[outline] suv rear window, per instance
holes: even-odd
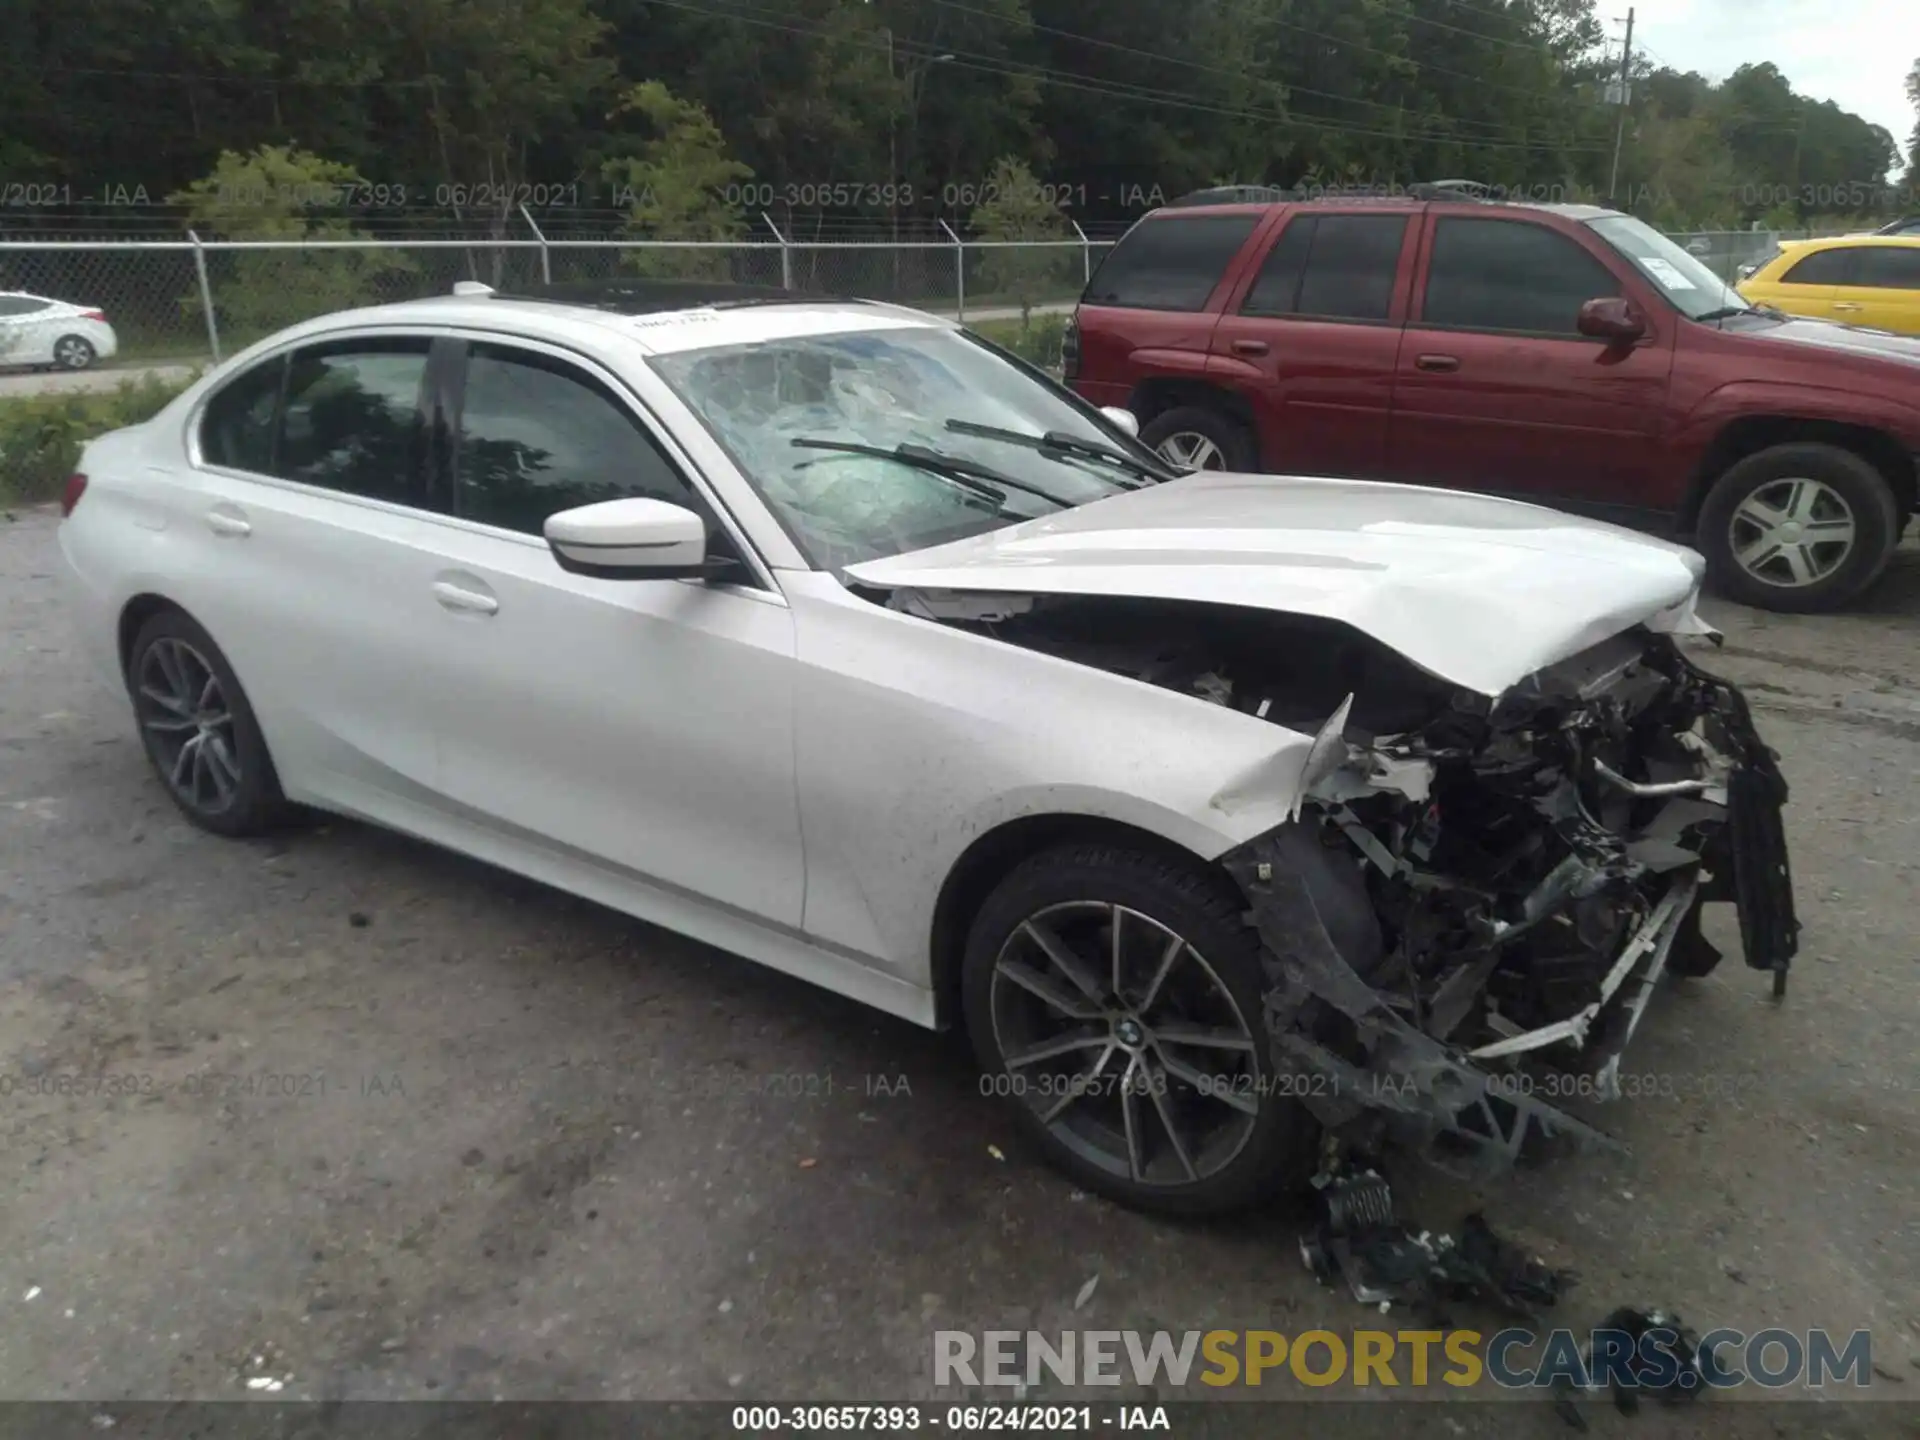
[[[1263,217],[1253,213],[1222,215],[1187,215],[1145,219],[1135,226],[1107,256],[1090,281],[1083,299],[1086,303],[1144,309],[1201,310],[1229,264]]]
[[[1287,225],[1267,257],[1241,309],[1244,314],[1376,321],[1388,319],[1407,222],[1406,216],[1296,215]]]

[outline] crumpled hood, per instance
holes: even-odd
[[[878,588],[1137,596],[1244,606],[1346,622],[1442,678],[1488,695],[1640,622],[1664,629],[1700,628],[1690,605],[1705,567],[1699,554],[1683,547],[1532,505],[1458,492],[1392,484],[1213,472],[1193,475],[967,539],[847,567],[851,580]]]

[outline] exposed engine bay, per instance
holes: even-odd
[[[1734,901],[1747,965],[1771,972],[1779,995],[1799,941],[1781,813],[1787,788],[1737,689],[1696,669],[1669,636],[1632,629],[1533,675],[1496,698],[1455,688],[1347,625],[1215,606],[1085,597],[895,595],[894,604],[1016,644],[1170,688],[1314,735],[1295,818],[1221,859],[1247,897],[1272,983],[1265,998],[1276,1071],[1314,1080],[1295,1089],[1328,1127],[1387,1134],[1451,1168],[1485,1172],[1511,1164],[1536,1134],[1614,1143],[1557,1102],[1618,1098],[1621,1057],[1662,974],[1705,975],[1721,958],[1699,928],[1704,902]]]

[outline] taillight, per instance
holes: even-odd
[[[84,494],[88,484],[87,475],[80,473],[73,473],[67,480],[61,500],[61,513],[63,519],[71,515]]]
[[[88,310],[83,312],[80,318],[105,323],[107,318],[103,311],[99,310]]]
[[[1063,378],[1070,381],[1078,377],[1080,366],[1080,346],[1077,325],[1077,317],[1069,316],[1063,331],[1061,356]]]

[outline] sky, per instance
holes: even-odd
[[[1891,131],[1903,152],[1917,118],[1904,93],[1904,79],[1920,53],[1920,0],[1631,0],[1636,10],[1635,50],[1645,44],[1650,60],[1721,79],[1742,64],[1771,61],[1787,76],[1797,93],[1832,101]],[[1598,0],[1602,20],[1626,17],[1628,0]],[[1618,47],[1622,26],[1610,25],[1613,42]]]

